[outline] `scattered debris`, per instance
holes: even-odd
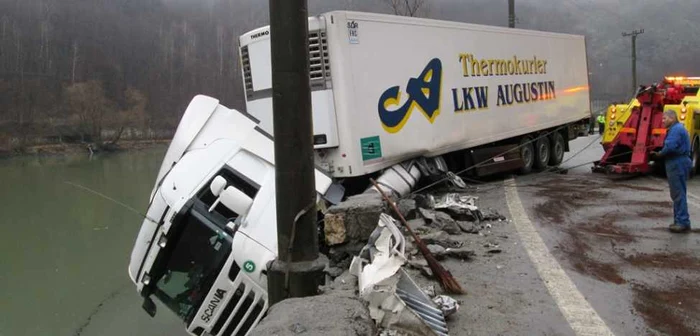
[[[405,331],[411,331],[411,335],[446,336],[448,332],[446,321],[442,312],[416,284],[402,268],[407,261],[405,254],[405,239],[395,223],[394,219],[386,214],[381,214],[377,228],[371,235],[368,243],[358,256],[353,259],[350,272],[358,277],[360,297],[369,303],[370,315],[380,328],[386,329],[384,334],[389,335],[388,330]],[[414,265],[418,260],[412,260],[409,264]]]
[[[343,274],[344,270],[343,268],[337,267],[328,267],[330,268],[326,269],[326,273],[332,277],[332,278],[336,278]]]
[[[445,255],[449,257],[451,257],[463,260],[471,260],[477,254],[472,250],[464,248],[447,248],[445,251]]]
[[[430,252],[435,256],[437,257],[439,256],[443,256],[445,253],[446,249],[440,245],[434,244],[428,244],[427,247]]]
[[[418,218],[417,210],[416,201],[411,199],[399,199],[397,206],[400,212],[405,219],[409,220]]]
[[[380,214],[379,223],[376,229],[370,236],[368,243],[360,253],[360,257],[355,257],[352,262],[350,268],[351,273],[358,276],[360,295],[363,296],[377,284],[394,276],[397,272],[407,261],[405,254],[405,239],[394,223],[394,219],[385,214]]]
[[[463,221],[457,221],[457,223],[461,230],[466,233],[474,234],[478,234],[480,231],[480,227],[476,224],[471,222]]]
[[[451,209],[455,210],[460,209],[464,209],[477,212],[478,208],[475,204],[476,200],[478,200],[478,197],[462,195],[455,193],[449,193],[441,196],[436,197],[431,195],[428,197],[432,200],[433,208],[436,209]]]
[[[422,258],[415,258],[408,261],[408,265],[413,268],[420,271],[422,275],[423,275],[429,278],[433,278],[433,274],[426,260]]]
[[[432,244],[439,245],[445,248],[457,248],[461,247],[464,243],[453,238],[443,231],[439,231],[419,236],[424,243],[428,244]]]
[[[433,298],[433,302],[440,308],[446,318],[457,312],[459,308],[458,302],[454,299],[448,296],[444,295],[440,295]]]
[[[481,213],[475,203],[478,198],[477,197],[461,195],[460,194],[450,193],[438,197],[430,196],[433,204],[433,209],[435,209],[446,213],[456,220],[465,221],[477,222],[481,221]]]
[[[419,211],[422,216],[428,221],[431,226],[438,229],[446,232],[452,235],[456,235],[461,233],[461,228],[453,218],[449,215],[445,213],[441,212],[424,209],[420,207]]]
[[[427,286],[422,288],[422,289],[425,294],[432,298],[436,296],[435,286],[431,285]]]
[[[427,224],[424,218],[417,218],[407,221],[407,223],[412,230],[417,231],[427,231],[430,229],[426,226]]]
[[[500,214],[500,213],[493,209],[490,208],[485,211],[482,211],[482,220],[485,221],[505,221],[506,217]]]
[[[295,323],[289,327],[290,331],[296,334],[300,334],[306,332],[307,330],[303,325],[299,323]]]

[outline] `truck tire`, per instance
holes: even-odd
[[[523,137],[520,142],[520,155],[524,165],[519,172],[524,175],[532,172],[533,167],[535,159],[535,150],[530,137]]]
[[[560,132],[555,132],[551,137],[550,142],[551,146],[550,155],[550,159],[549,164],[552,166],[557,166],[562,163],[564,157],[566,145],[565,141],[563,137]]]
[[[538,170],[544,169],[548,166],[551,156],[551,149],[549,139],[545,136],[541,136],[535,143],[535,154],[534,167]]]

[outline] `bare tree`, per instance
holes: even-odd
[[[381,0],[385,3],[391,8],[395,15],[408,16],[413,17],[417,16],[421,16],[421,12],[425,15],[427,14],[428,4],[428,0]]]
[[[69,110],[79,121],[79,127],[83,141],[89,141],[102,145],[102,132],[113,114],[114,110],[114,104],[106,97],[102,82],[91,80],[70,85],[65,90],[64,96],[66,100],[66,104]]]

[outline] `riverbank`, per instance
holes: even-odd
[[[87,144],[81,143],[63,143],[61,144],[50,144],[30,146],[21,151],[4,151],[0,150],[0,158],[8,158],[26,156],[50,156],[73,155],[79,155],[81,154],[90,155],[91,151]],[[159,147],[165,147],[169,144],[171,140],[162,139],[160,140],[135,140],[121,141],[107,151],[94,151],[94,153],[105,152],[113,152],[134,151]]]

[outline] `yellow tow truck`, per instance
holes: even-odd
[[[698,164],[700,157],[700,77],[675,77],[665,77],[661,84],[646,88],[627,104],[614,104],[608,107],[605,117],[605,129],[601,142],[606,152],[605,156],[595,166],[593,171],[620,172],[642,172],[647,171],[648,159],[648,153],[663,145],[663,140],[666,131],[661,124],[661,112],[671,110],[676,112],[680,121],[688,131],[692,144],[693,151],[692,156],[693,161],[692,174],[698,173]],[[640,97],[644,98],[645,106],[649,106],[652,112],[646,116],[651,119],[645,121]],[[647,153],[635,154],[635,147],[645,143]],[[643,134],[647,135],[643,139],[638,137]],[[650,95],[651,90],[654,94]]]

